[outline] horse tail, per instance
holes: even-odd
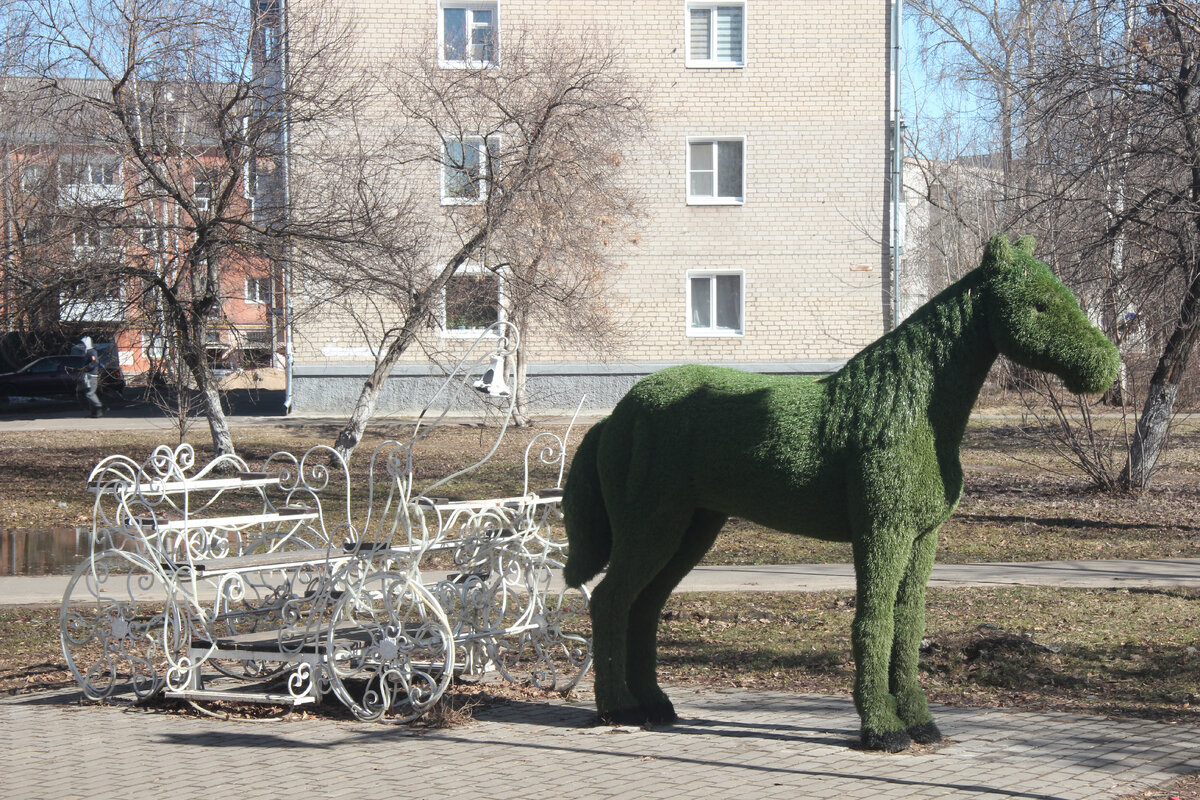
[[[612,531],[601,489],[597,458],[599,441],[606,420],[602,420],[591,428],[582,440],[575,454],[564,488],[562,504],[568,543],[568,558],[563,573],[566,584],[577,588],[600,572],[609,560],[612,543]]]

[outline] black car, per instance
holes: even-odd
[[[11,373],[0,374],[0,404],[6,403],[10,397],[47,397],[74,396],[80,389],[79,375],[84,365],[84,355],[57,355],[40,358]],[[125,388],[125,380],[118,365],[101,365],[99,391],[106,394],[122,394]]]

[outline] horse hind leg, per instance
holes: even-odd
[[[627,685],[638,703],[646,722],[653,724],[667,724],[677,719],[673,705],[658,684],[656,672],[657,656],[657,634],[663,608],[672,591],[699,562],[710,548],[727,519],[726,515],[704,509],[697,509],[693,515],[679,548],[666,565],[641,592],[634,603],[629,620],[626,671]]]
[[[649,710],[631,689],[628,676],[635,676],[634,685],[645,686],[647,670],[650,685],[654,685],[654,649],[642,646],[645,611],[641,606],[644,589],[661,581],[660,575],[675,561],[684,541],[693,510],[675,506],[644,517],[627,513],[612,519],[613,545],[606,575],[594,589],[590,606],[593,629],[593,662],[596,703],[601,721],[620,724],[643,724],[651,721]],[[631,656],[629,648],[632,626],[638,644]],[[652,615],[656,621],[661,602]],[[666,699],[661,693],[653,699]]]

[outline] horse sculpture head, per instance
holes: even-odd
[[[1070,391],[1077,393],[1099,393],[1108,388],[1116,378],[1119,363],[1117,347],[1086,317],[1073,293],[1053,274],[1047,265],[1033,257],[1034,239],[1025,236],[1012,245],[1003,235],[996,235],[987,244],[982,264],[988,285],[988,315],[991,337],[998,351],[1021,365],[1058,375]]]

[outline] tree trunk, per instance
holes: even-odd
[[[438,275],[419,295],[415,296],[403,325],[391,343],[377,360],[374,368],[362,388],[349,419],[336,438],[334,446],[335,451],[347,462],[360,442],[366,426],[374,414],[379,394],[385,381],[398,360],[417,337],[418,331],[429,321],[434,305],[433,298],[440,297],[448,281],[486,239],[488,228],[483,226],[473,234],[445,264]],[[502,201],[501,208],[507,206],[507,201]]]
[[[388,376],[400,357],[407,349],[416,335],[416,327],[411,316],[394,340],[377,360],[374,368],[362,388],[349,419],[335,440],[334,449],[347,463],[360,442],[367,424],[374,414],[379,395]]]
[[[1121,480],[1124,489],[1147,489],[1166,440],[1178,388],[1200,332],[1200,271],[1196,271],[1185,296],[1176,325],[1161,355],[1149,385],[1147,397],[1132,440]]]
[[[525,427],[532,424],[532,420],[528,413],[526,382],[527,363],[524,338],[519,343],[517,350],[512,357],[515,363],[514,376],[514,384],[511,388],[515,398],[514,411],[512,420],[515,427]]]
[[[203,346],[203,332],[200,333],[199,342],[189,337],[186,332],[181,336],[183,361],[196,383],[203,406],[203,411],[208,422],[214,449],[216,455],[232,455],[236,453],[226,416],[221,405],[219,392],[214,384],[206,362]],[[180,387],[181,392],[185,388],[181,382]]]
[[[236,451],[222,406],[219,392],[212,382],[208,381],[201,392],[201,397],[205,415],[207,419],[216,455],[234,455]]]

